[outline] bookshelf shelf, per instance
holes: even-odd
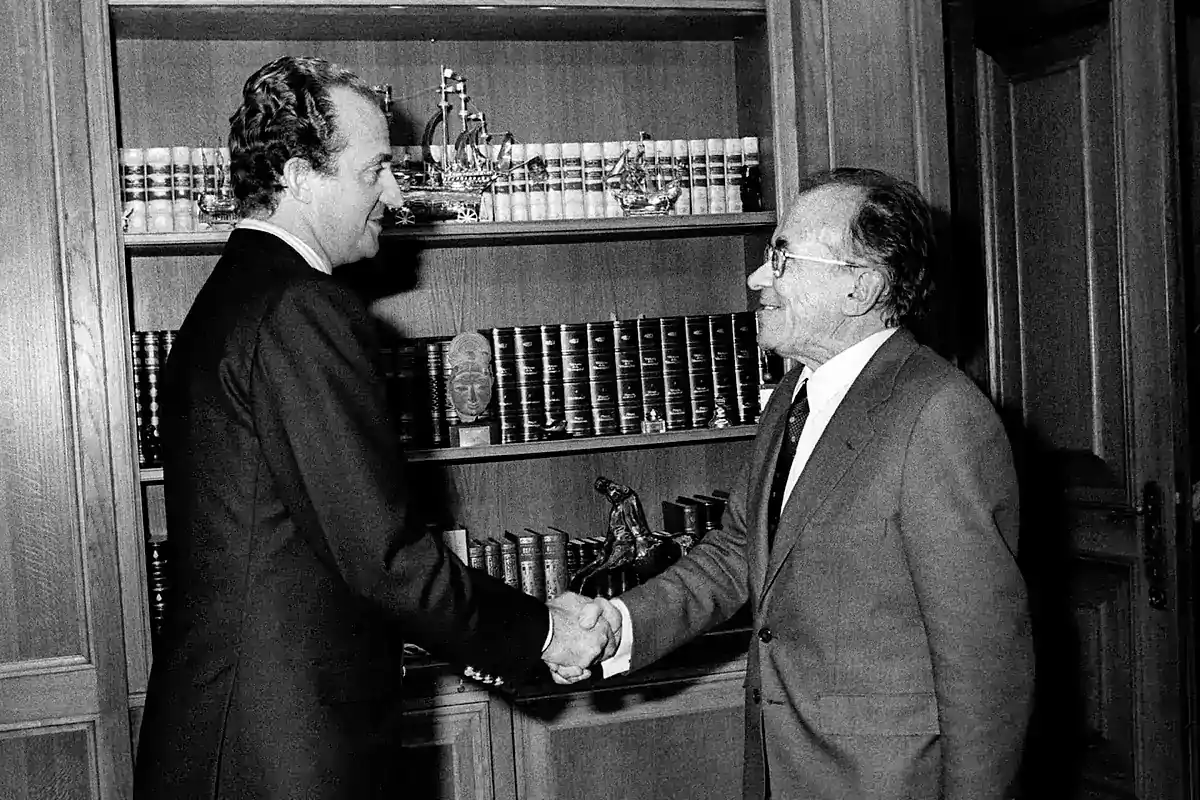
[[[589,437],[552,441],[504,444],[464,448],[444,448],[412,450],[407,453],[408,459],[413,462],[432,461],[447,463],[491,462],[522,458],[551,457],[569,454],[642,449],[752,439],[757,431],[757,425],[739,425],[723,429],[678,431],[661,434],[641,434]],[[157,483],[163,481],[163,470],[160,466],[140,469],[141,483]]]
[[[433,223],[385,230],[381,237],[384,242],[413,241],[436,247],[549,242],[608,241],[620,239],[665,239],[683,237],[734,235],[773,227],[776,223],[775,211],[658,217],[553,220],[517,222]],[[218,254],[228,238],[228,230],[194,233],[126,234],[124,240],[126,250],[143,255],[175,253]]]
[[[594,0],[504,0],[484,6],[476,0],[445,0],[433,6],[425,0],[361,0],[345,4],[323,0],[164,0],[108,0],[115,35],[128,39],[227,40],[264,39],[311,41],[336,40],[398,41],[403,40],[602,40],[607,39],[672,41],[733,40],[747,34],[765,18],[765,0],[625,0],[601,3]]]

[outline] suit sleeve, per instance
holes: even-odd
[[[747,472],[737,482],[729,502],[724,528],[709,532],[684,558],[660,575],[620,595],[627,608],[635,630],[631,667],[637,669],[652,663],[696,636],[730,617],[748,601],[748,571],[744,501]]]
[[[375,326],[360,300],[331,280],[315,280],[288,287],[261,322],[252,364],[252,412],[268,465],[285,502],[318,553],[329,559],[353,591],[395,617],[407,637],[445,659],[489,672],[517,678],[538,661],[550,620],[545,605],[480,572],[467,569],[436,537],[428,536],[410,490],[405,461],[386,408],[384,388],[374,372]]]
[[[1018,503],[1016,481],[1006,436],[994,412],[981,394],[955,386],[935,394],[919,415],[911,436],[904,467],[900,526],[907,559],[930,647],[943,750],[942,799],[947,800],[978,800],[1005,797],[1019,764],[1032,695],[1032,646],[1025,585],[1016,563]]]

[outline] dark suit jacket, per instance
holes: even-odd
[[[136,798],[359,798],[404,796],[403,777],[395,767],[404,639],[478,674],[515,679],[537,662],[549,626],[543,604],[461,564],[425,527],[420,500],[411,496],[406,466],[375,369],[376,333],[363,301],[269,233],[234,230],[223,255],[196,299],[172,348],[161,392],[173,612],[152,670],[136,766]]]
[[[1015,775],[1030,706],[1032,686],[1032,652],[1024,583],[1016,564],[1018,501],[1009,445],[993,407],[965,376],[902,331],[892,336],[869,362],[831,419],[782,511],[776,542],[768,553],[766,535],[767,495],[798,370],[787,376],[765,409],[748,467],[732,493],[726,528],[710,534],[665,576],[621,595],[631,612],[634,634],[633,667],[645,665],[750,602],[754,621],[746,680],[745,798],[761,799],[768,783],[773,800],[936,800],[1000,800]]]

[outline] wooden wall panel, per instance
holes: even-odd
[[[20,189],[3,193],[4,226],[0,228],[0,269],[5,279],[0,298],[0,374],[6,375],[0,398],[0,450],[5,456],[0,481],[0,663],[87,654],[82,626],[81,559],[79,532],[78,486],[75,477],[75,419],[70,397],[72,357],[66,318],[64,259],[58,227],[46,221],[57,219],[60,204],[51,101],[46,85],[49,69],[43,3],[6,3],[11,22],[0,30],[0,47],[19,56],[18,78],[0,84],[0,102],[7,111],[0,119],[0,138],[18,150],[0,160],[0,184]]]
[[[397,778],[403,780],[403,793],[415,797],[442,798],[446,800],[489,800],[493,797],[490,746],[489,706],[486,701],[462,706],[442,706],[432,710],[409,711],[405,715],[405,735],[398,757]]]
[[[1029,433],[1054,449],[1085,455],[1105,464],[1111,485],[1123,486],[1130,466],[1126,463],[1126,396],[1117,388],[1124,384],[1123,306],[1117,299],[1121,290],[1116,214],[1118,203],[1114,180],[1111,57],[1106,35],[1090,55],[1061,70],[1010,80],[985,56],[980,61],[981,113],[986,117],[983,162],[989,178],[986,223],[998,291],[992,313],[999,338],[993,358],[1000,404],[1019,409]]]
[[[35,733],[0,733],[0,797],[11,800],[92,800],[100,796],[93,777],[94,773],[95,741],[90,727],[79,725],[45,729]]]
[[[416,144],[425,122],[436,109],[439,67],[444,63],[464,76],[475,107],[485,112],[493,132],[511,131],[523,142],[635,139],[640,129],[658,138],[693,138],[742,135],[768,136],[768,130],[739,130],[738,104],[734,42],[461,42],[207,41],[117,40],[116,45],[121,145],[137,147],[223,142],[228,132],[228,117],[239,103],[242,84],[254,70],[276,57],[289,54],[322,56],[353,69],[370,83],[391,83],[397,116],[408,118],[393,131],[394,144]],[[761,67],[753,86],[759,95],[742,100],[764,107],[769,79]],[[170,71],[158,68],[163,61],[173,64]]]

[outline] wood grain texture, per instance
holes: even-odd
[[[660,139],[745,135],[769,136],[768,130],[739,130],[739,104],[769,107],[770,76],[760,69],[755,83],[744,82],[748,96],[738,97],[734,42],[560,41],[541,42],[391,41],[170,41],[159,39],[117,39],[115,45],[121,147],[223,144],[246,77],[275,57],[289,54],[321,56],[353,69],[370,83],[391,83],[395,102],[394,145],[417,144],[426,121],[436,110],[439,67],[445,63],[465,77],[475,108],[486,112],[493,133],[510,131],[523,142],[631,140],[643,129]]]
[[[93,732],[88,725],[67,725],[31,733],[0,733],[0,764],[5,765],[0,771],[0,796],[8,800],[92,800],[99,797],[92,779],[95,742]]]
[[[571,800],[622,798],[626,800],[659,800],[663,798],[740,797],[744,730],[744,674],[735,672],[692,680],[605,691],[519,703],[513,711],[519,796]]]
[[[409,711],[405,713],[403,741],[397,756],[397,776],[403,775],[405,792],[417,797],[444,798],[448,800],[489,800],[493,797],[492,786],[491,727],[488,701],[480,701],[472,704],[441,707],[434,710]]]

